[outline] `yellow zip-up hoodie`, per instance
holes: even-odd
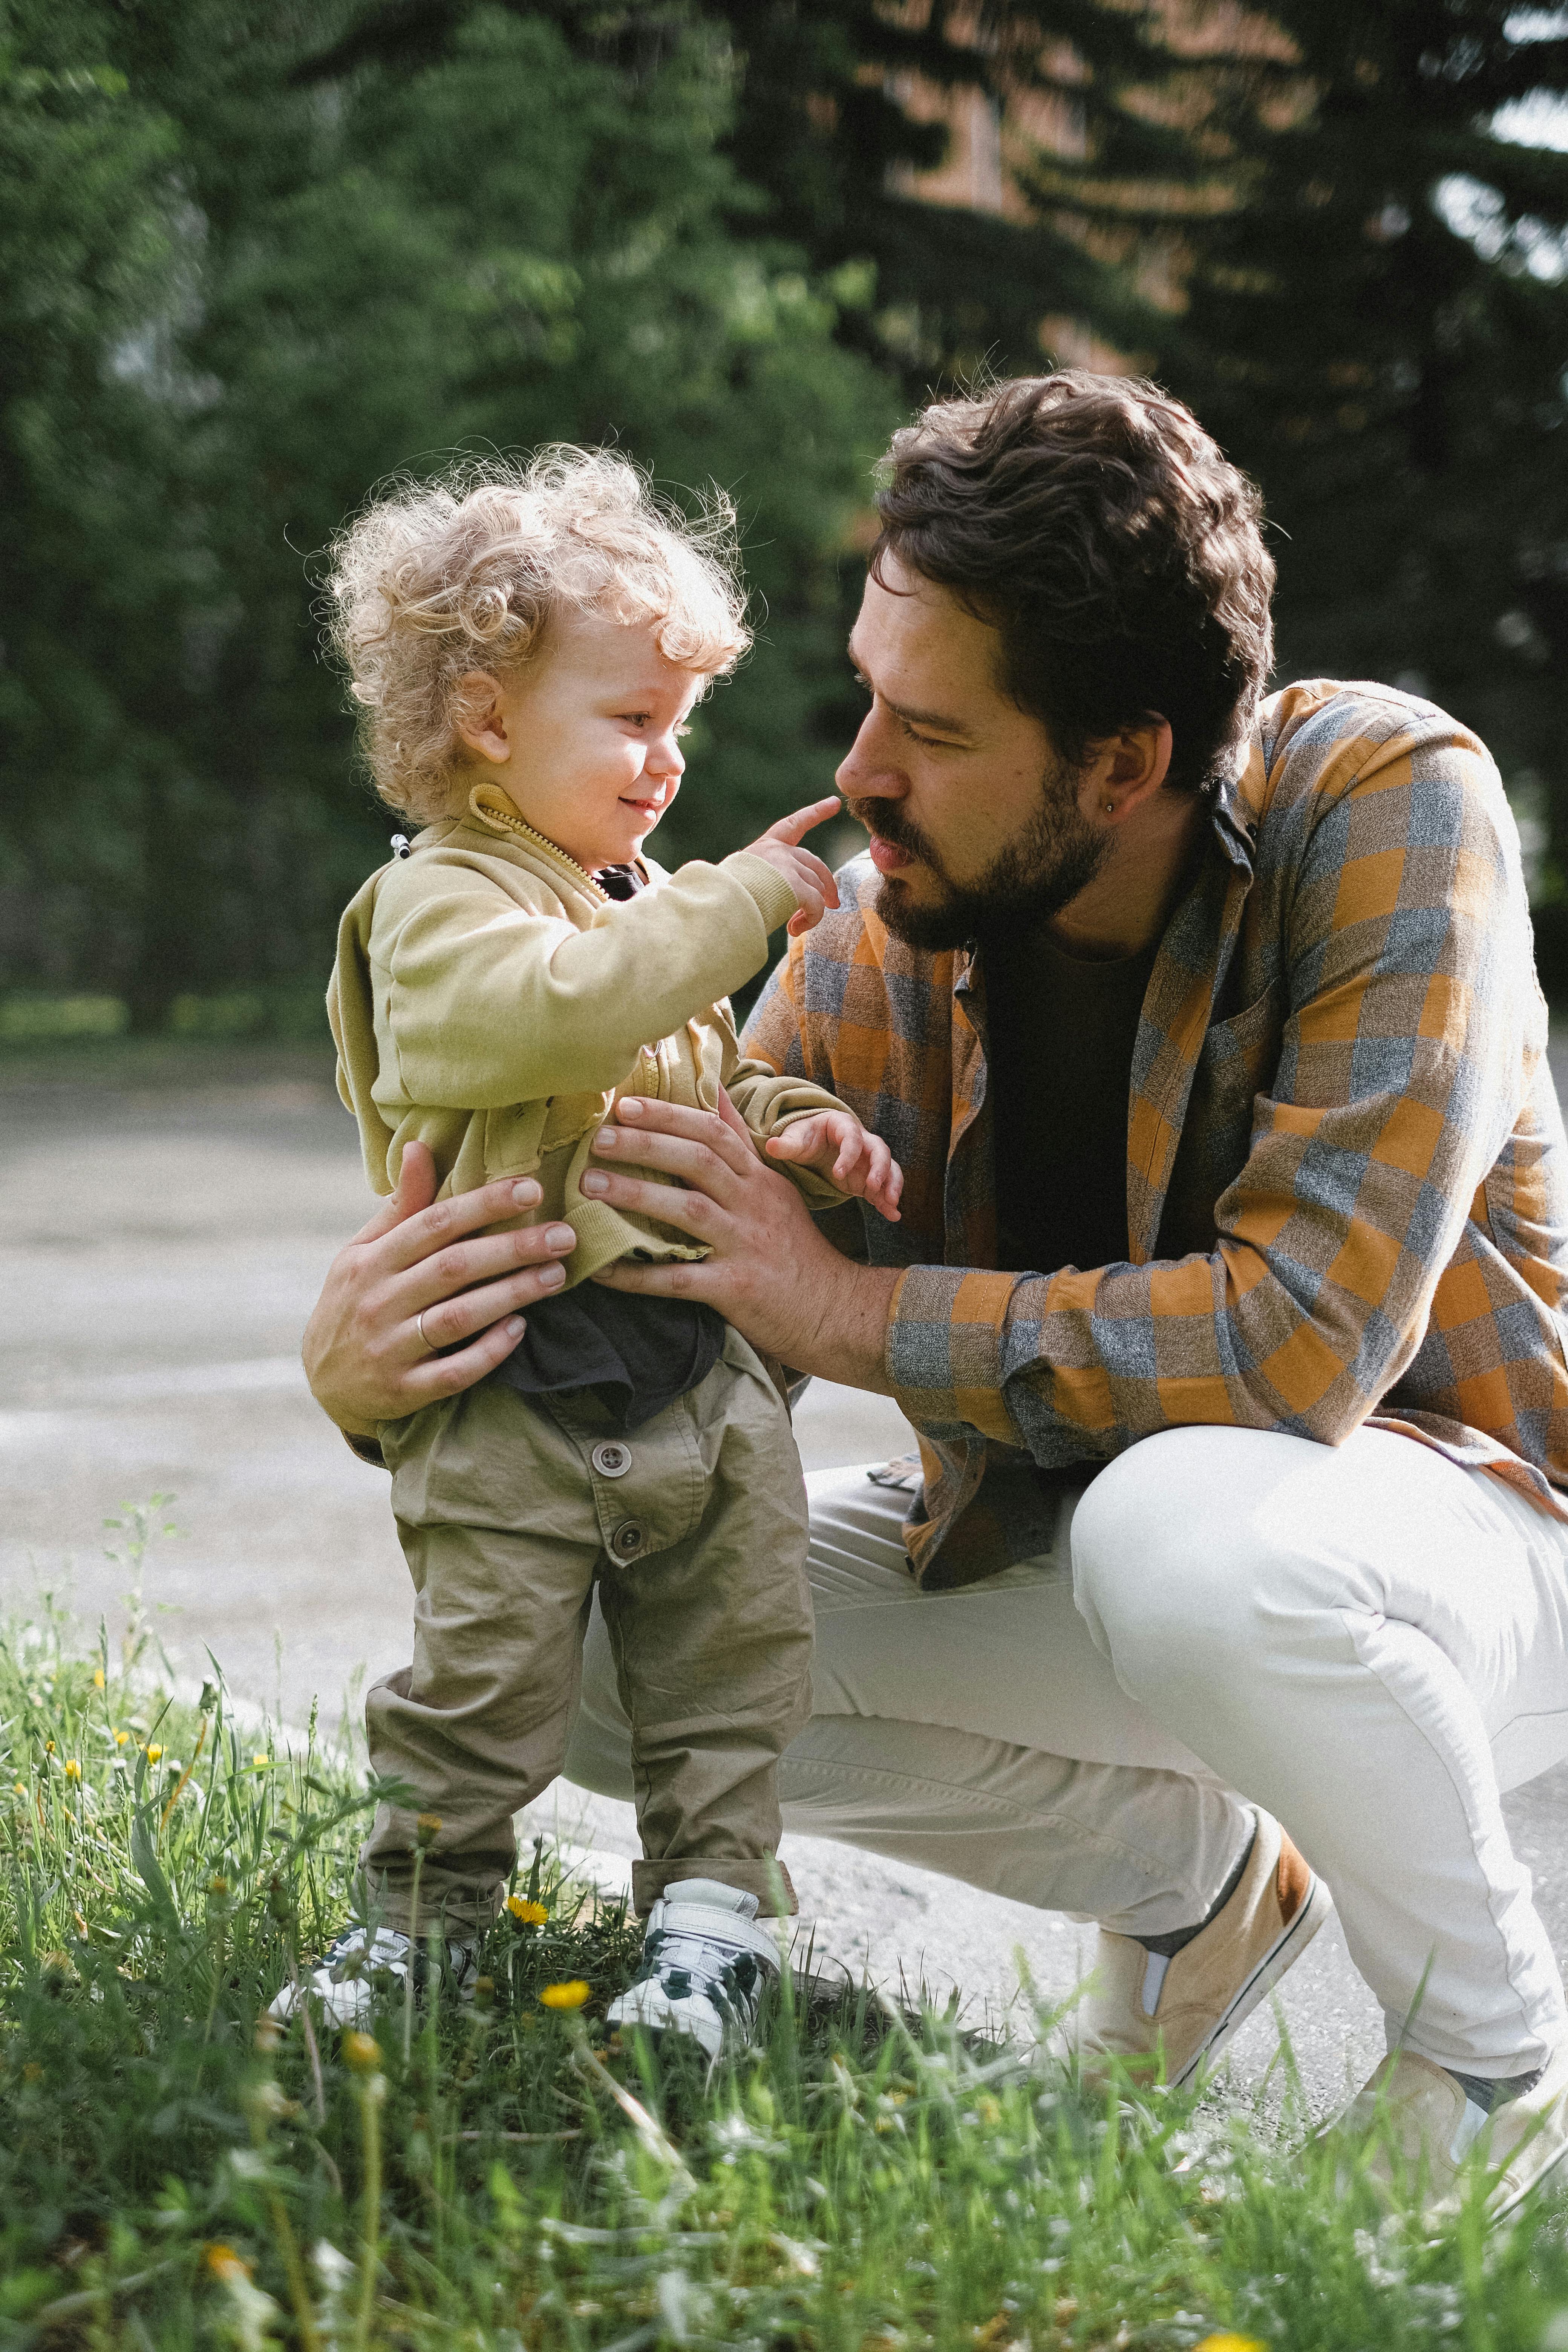
[[[669,876],[644,856],[649,887],[625,902],[611,900],[584,869],[526,824],[498,785],[479,784],[464,815],[424,829],[410,852],[371,876],[342,916],[328,1001],[342,1099],[357,1116],[369,1181],[379,1194],[395,1190],[405,1144],[416,1138],[433,1152],[443,1197],[507,1176],[534,1175],[542,1188],[542,1205],[489,1230],[563,1219],[579,1236],[566,1265],[569,1288],[619,1256],[700,1259],[707,1251],[659,1224],[582,1195],[593,1137],[622,1093],[714,1110],[721,1083],[759,1145],[802,1116],[844,1107],[822,1089],[741,1057],[727,997],[765,962],[768,934],[796,909],[792,888],[768,862],[741,851],[715,866],[694,860]],[[815,1210],[846,1197],[813,1171],[785,1169]]]

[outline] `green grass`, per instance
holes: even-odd
[[[258,2026],[277,1985],[342,1922],[350,1862],[371,1801],[353,1755],[309,1740],[299,1754],[237,1722],[216,1682],[191,1706],[161,1694],[137,1620],[119,1657],[46,1613],[0,1642],[0,2347],[491,2347],[498,2352],[637,2352],[733,2345],[760,2352],[1050,2352],[1050,2347],[1186,2347],[1230,2329],[1273,2347],[1568,2347],[1568,2263],[1545,2214],[1488,2235],[1476,2207],[1442,2231],[1381,2218],[1369,2195],[1259,2128],[1158,2094],[1084,2103],[1046,2056],[968,2037],[949,2016],[903,2017],[865,1990],[777,2010],[765,2050],[712,2079],[606,2037],[602,2020],[638,1943],[622,1907],[565,1880],[548,1847],[528,1854],[519,1889],[550,1916],[491,1934],[479,2002],[410,2017],[393,2000],[363,2050]],[[591,1994],[575,2013],[542,2005],[545,1986],[580,1978]]]

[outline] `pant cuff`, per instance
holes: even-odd
[[[435,1928],[444,1932],[452,1941],[468,1940],[482,1935],[498,1917],[504,1895],[504,1881],[483,1885],[450,1885],[432,1886],[426,1878],[419,1888],[417,1927],[421,1940]],[[412,1875],[394,1878],[384,1875],[365,1884],[364,1899],[366,1911],[385,1927],[408,1935],[414,1928]]]
[[[733,1861],[718,1857],[698,1856],[684,1860],[634,1860],[632,1869],[634,1910],[639,1916],[647,1915],[656,1900],[686,1879],[707,1878],[757,1896],[760,1917],[790,1916],[798,1912],[798,1903],[786,1868],[775,1858]]]

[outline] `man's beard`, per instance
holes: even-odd
[[[1089,824],[1077,807],[1077,773],[1059,761],[1042,777],[1039,804],[1023,828],[973,883],[953,883],[930,839],[903,813],[901,803],[870,799],[851,801],[850,814],[877,835],[918,857],[942,889],[934,904],[916,906],[895,877],[883,877],[874,909],[894,937],[921,950],[946,951],[998,929],[1028,929],[1056,916],[1097,877],[1111,850],[1111,835]]]

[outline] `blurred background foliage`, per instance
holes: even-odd
[[[718,480],[738,499],[761,635],[754,656],[701,710],[686,795],[656,845],[664,859],[721,852],[828,783],[857,717],[840,647],[861,574],[872,467],[891,426],[931,389],[1061,360],[1152,372],[1188,399],[1267,491],[1280,567],[1281,672],[1374,676],[1431,694],[1487,736],[1525,819],[1548,978],[1568,984],[1568,16],[1483,0],[1284,0],[1262,12],[1194,0],[0,0],[0,1035],[33,1036],[60,999],[81,1031],[313,1027],[338,906],[384,853],[388,822],[355,773],[341,687],[320,659],[312,607],[320,550],[379,477],[486,446],[616,440],[677,496]]]

